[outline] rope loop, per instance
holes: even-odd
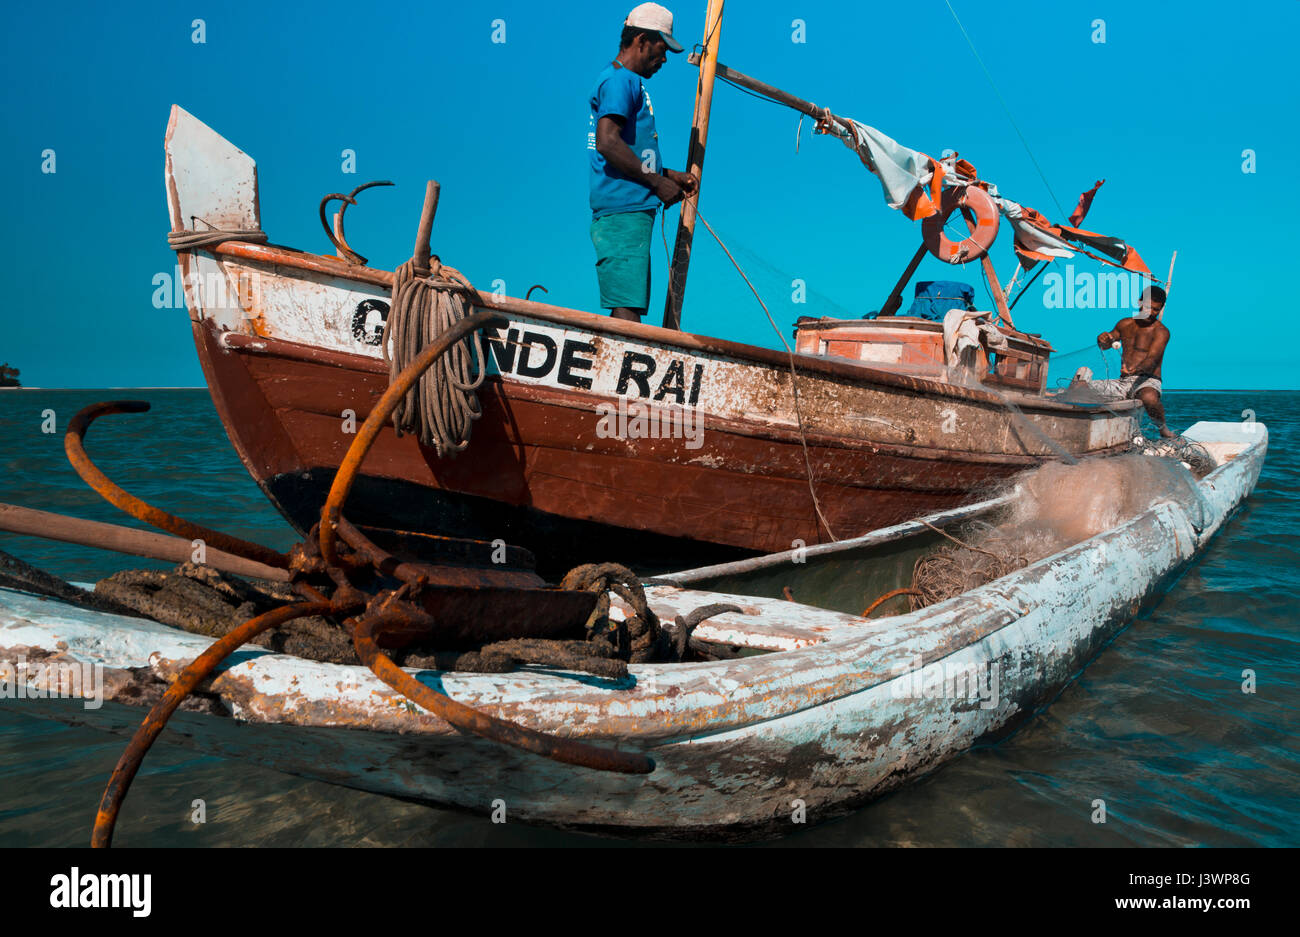
[[[433,448],[440,459],[453,456],[467,448],[474,423],[483,413],[477,392],[486,375],[486,361],[482,333],[474,332],[449,349],[439,362],[425,372],[393,412],[393,425],[399,437],[404,432],[416,435],[423,445]],[[420,276],[413,258],[397,268],[394,275],[390,307],[381,345],[391,382],[440,334],[472,313],[478,293],[461,273],[433,256],[427,276]]]
[[[655,659],[661,631],[658,618],[648,605],[643,587],[638,576],[626,567],[615,563],[582,564],[567,573],[561,583],[561,589],[599,593],[597,604],[586,624],[588,641],[610,644],[617,658],[634,663],[648,662]],[[619,596],[633,609],[633,614],[620,622],[610,620],[610,592]]]

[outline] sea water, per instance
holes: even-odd
[[[1180,429],[1198,420],[1240,421],[1247,409],[1270,430],[1270,448],[1258,486],[1246,505],[1156,606],[1132,623],[1051,704],[1009,738],[964,754],[933,774],[838,821],[793,831],[780,845],[1300,845],[1300,627],[1300,392],[1168,393],[1169,424]],[[139,398],[155,404],[148,414],[104,417],[87,434],[87,449],[105,471],[130,491],[176,514],[283,550],[298,539],[241,467],[204,390],[58,391],[0,391],[0,501],[138,527],[79,481],[62,453],[65,422],[83,405],[101,400]],[[127,798],[114,840],[116,845],[588,845],[604,841],[428,807],[294,777],[160,743],[149,754]],[[27,716],[16,701],[0,702],[0,845],[84,846],[103,788],[126,739]],[[122,568],[167,565],[12,534],[0,534],[0,548],[51,572],[77,580],[95,580]]]

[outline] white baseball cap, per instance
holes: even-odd
[[[678,53],[683,52],[683,46],[672,36],[673,16],[669,10],[657,3],[647,2],[636,6],[627,16],[623,25],[657,31],[667,44],[670,51]]]

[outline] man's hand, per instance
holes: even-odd
[[[1099,347],[1104,350],[1110,347],[1114,340],[1110,332],[1102,332],[1097,337],[1097,343]]]
[[[698,190],[698,179],[689,173],[666,169],[662,173],[676,183],[683,189],[686,195],[694,195]]]
[[[681,185],[668,175],[669,171],[665,170],[664,173],[655,177],[656,181],[653,187],[654,194],[662,201],[665,207],[675,204],[683,198],[685,193],[682,185]]]

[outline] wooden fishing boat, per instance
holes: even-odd
[[[1041,394],[1042,382],[1004,381],[994,373],[985,387],[951,383],[940,366],[924,376],[888,364],[816,353],[786,353],[496,294],[482,294],[481,306],[500,312],[508,324],[488,331],[489,376],[478,392],[482,408],[468,449],[451,459],[389,429],[377,443],[352,494],[350,512],[363,523],[492,541],[498,538],[532,549],[553,573],[585,561],[613,559],[657,569],[775,551],[852,535],[970,502],[992,482],[1064,452],[1077,456],[1113,453],[1126,447],[1136,431],[1135,402],[1090,407],[1063,404]],[[388,383],[380,343],[394,275],[359,263],[335,230],[342,258],[264,243],[255,162],[178,106],[173,109],[166,136],[168,202],[196,347],[218,413],[243,463],[271,501],[300,532],[313,525],[350,439],[344,428],[349,414],[362,421]],[[1049,345],[1007,327],[1018,348],[1032,350],[1044,370]],[[621,407],[632,415],[623,433],[602,425],[602,414]],[[918,333],[930,338],[934,323],[917,323]],[[639,406],[652,418],[635,424]],[[818,523],[814,492],[826,521]]]
[[[852,541],[809,547],[800,564],[789,554],[672,574],[646,584],[651,605],[665,619],[717,601],[739,607],[701,623],[694,634],[724,659],[692,663],[632,665],[624,682],[539,667],[499,675],[420,671],[417,680],[484,711],[537,730],[651,756],[651,774],[617,774],[563,764],[461,732],[398,695],[365,667],[323,664],[245,646],[206,687],[212,712],[178,711],[169,726],[170,740],[327,782],[485,813],[504,807],[511,820],[598,832],[671,838],[767,838],[830,819],[931,770],[977,742],[1004,734],[1051,700],[1144,604],[1152,602],[1189,566],[1253,489],[1265,457],[1269,433],[1262,424],[1197,423],[1184,434],[1207,449],[1218,466],[1196,485],[1194,501],[1159,499],[1128,521],[994,582],[919,611],[878,619],[774,598],[820,575],[844,584],[843,563],[867,563],[870,574],[851,583],[868,592],[896,583],[916,555],[934,547],[939,527],[999,508],[991,501],[874,532]],[[125,732],[135,729],[150,682],[168,680],[210,640],[145,621],[78,609],[17,591],[0,590],[0,672],[19,675],[25,699],[8,689],[2,702],[22,713]],[[91,682],[59,699],[38,698],[35,664],[100,668],[104,703],[88,709]],[[989,689],[975,693],[946,682],[956,674]]]

